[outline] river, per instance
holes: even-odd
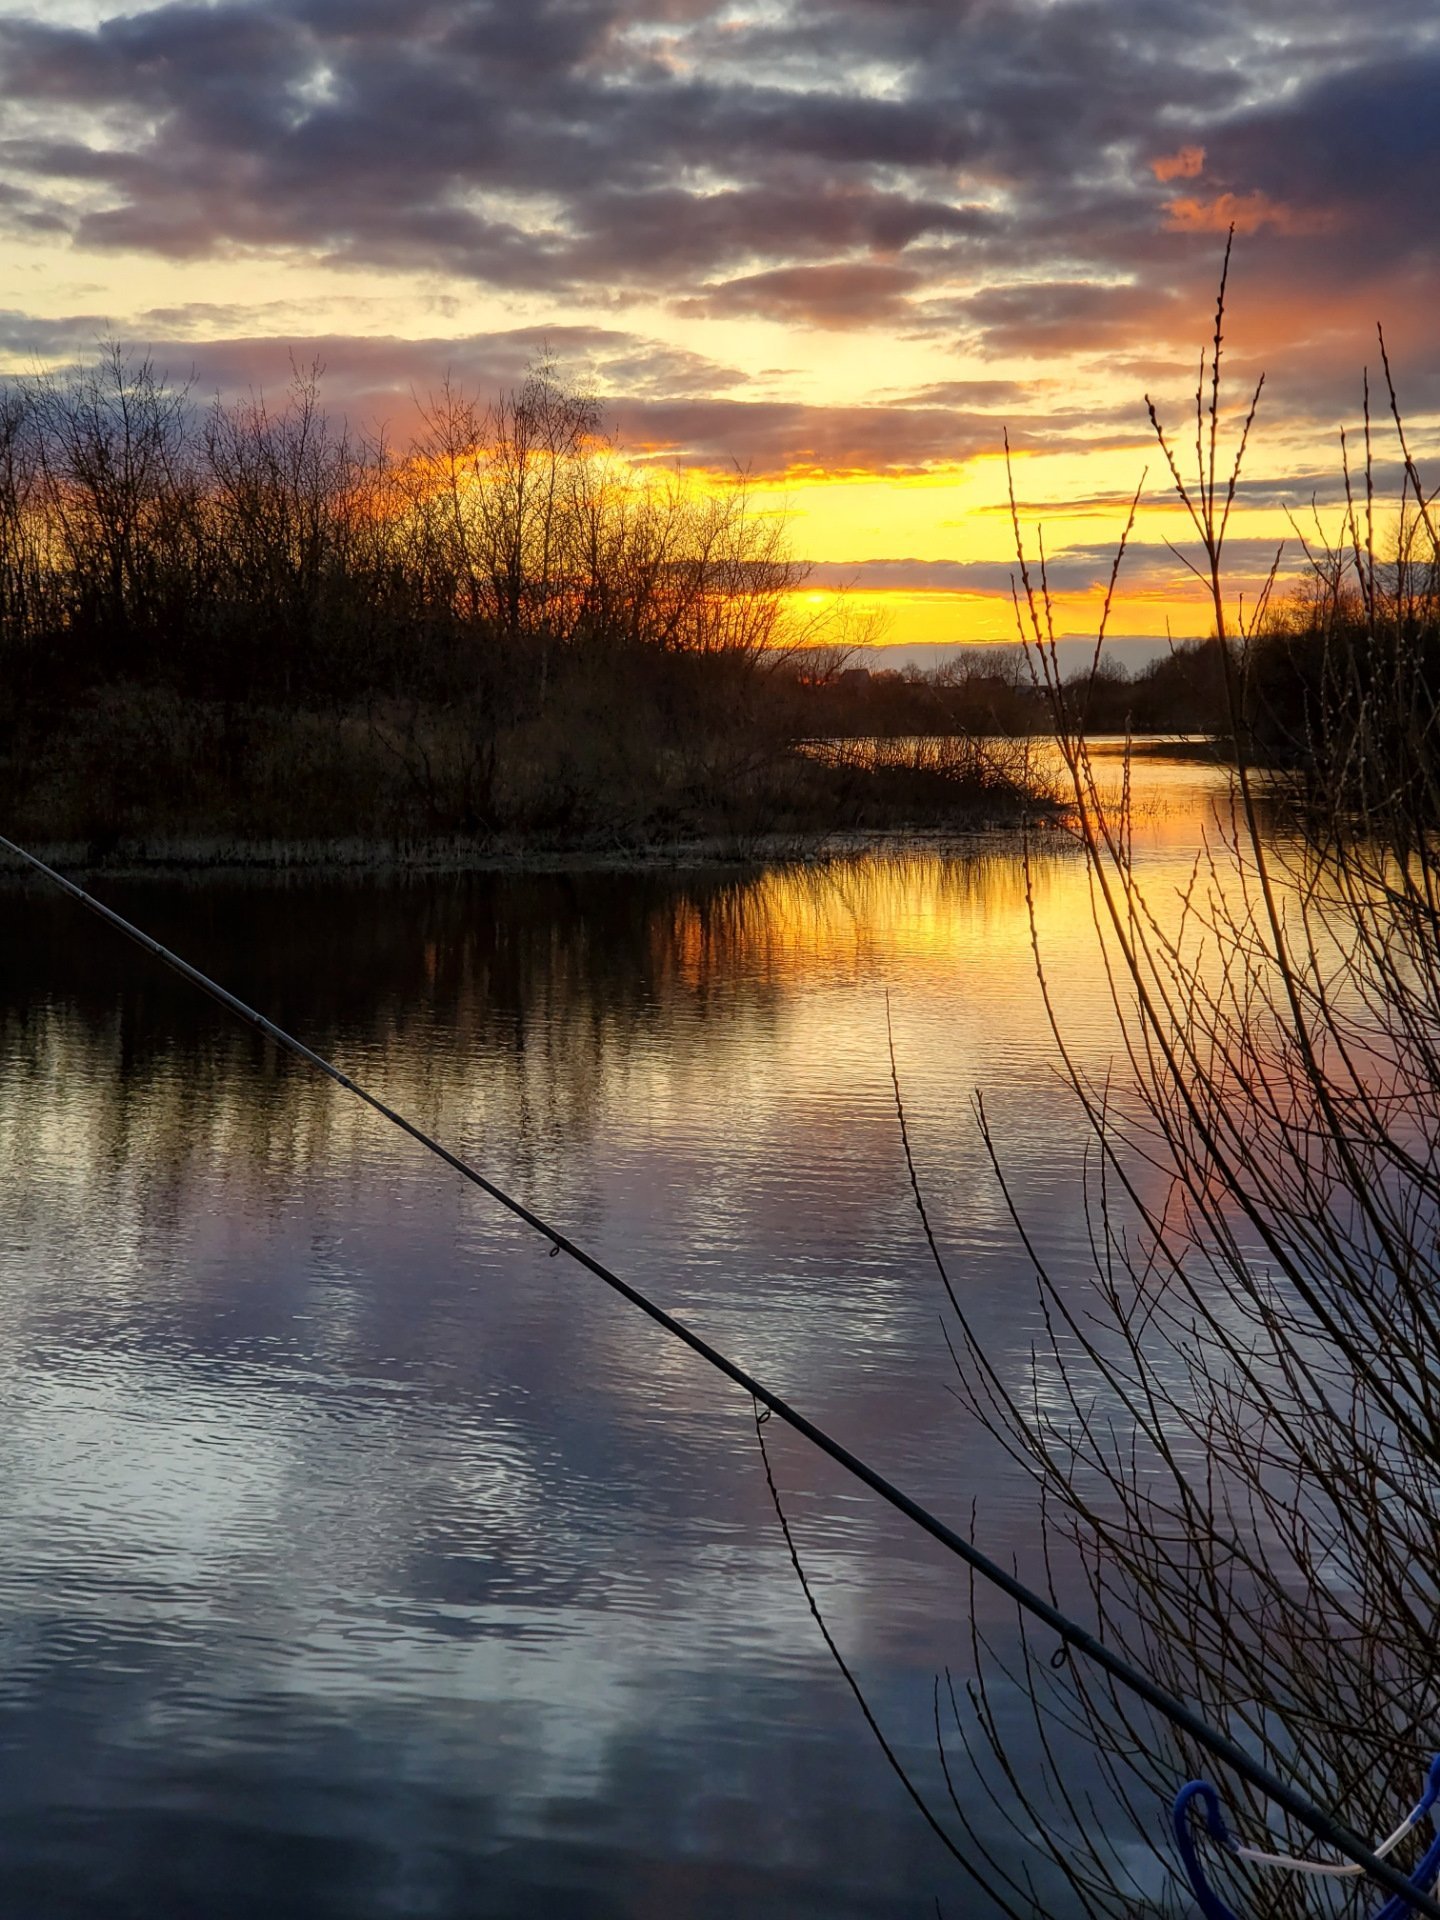
[[[819,1641],[769,1505],[747,1402],[628,1309],[324,1080],[283,1057],[61,898],[11,885],[0,904],[0,1913],[58,1920],[528,1916],[528,1920],[829,1920],[987,1911],[904,1798]],[[1081,1117],[1065,1090],[1035,977],[1024,848],[1005,838],[756,870],[100,883],[108,898],[520,1194],[916,1493],[1032,1575],[1039,1567],[1034,1499],[957,1404],[940,1307],[901,1152],[887,1041],[887,1003],[918,1171],[951,1269],[998,1368],[1019,1379],[1038,1323],[1027,1263],[974,1117],[982,1094],[1010,1188],[1058,1271],[1085,1285]],[[931,1704],[936,1672],[971,1670],[970,1595],[953,1562],[787,1435],[771,1451],[801,1553],[830,1627],[893,1741],[941,1803]],[[1028,853],[1039,947],[1068,1044],[1095,1066],[1115,1047],[1083,860],[1054,832]],[[1225,776],[1200,761],[1156,756],[1136,763],[1138,861],[1157,895],[1184,875]],[[955,1784],[973,1817],[997,1824],[962,1763]],[[1009,1613],[981,1595],[980,1624],[1004,1645]]]

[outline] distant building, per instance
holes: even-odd
[[[869,687],[871,680],[871,670],[863,667],[851,667],[842,670],[837,677],[836,685],[842,689],[855,690],[863,690]]]

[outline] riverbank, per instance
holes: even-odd
[[[484,730],[466,710],[377,708],[328,712],[220,705],[124,688],[92,701],[58,725],[31,725],[12,734],[0,756],[0,831],[20,843],[48,850],[71,869],[118,871],[212,867],[463,870],[549,863],[665,864],[785,855],[847,837],[920,831],[972,833],[1057,819],[1061,810],[1052,767],[1030,742],[959,737],[895,742],[799,740],[767,709],[689,727],[660,726],[639,701],[627,712],[554,712],[542,723]]]
[[[445,875],[673,872],[778,865],[818,867],[875,853],[897,857],[959,853],[1024,831],[1061,832],[1065,817],[1059,808],[1039,810],[1027,817],[974,818],[936,826],[896,826],[824,833],[739,835],[627,844],[538,845],[520,840],[448,839],[389,841],[353,838],[266,841],[194,836],[119,843],[100,853],[83,839],[26,843],[28,852],[73,878],[102,875],[112,879],[246,875],[311,879]],[[25,863],[0,849],[0,883],[43,884]]]

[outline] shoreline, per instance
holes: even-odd
[[[703,836],[633,844],[577,841],[547,845],[510,838],[478,840],[450,837],[410,841],[361,836],[267,839],[195,834],[138,837],[99,854],[87,840],[35,840],[27,850],[69,878],[144,879],[195,879],[213,877],[393,878],[494,873],[645,872],[779,864],[815,865],[877,853],[963,853],[1028,833],[1064,835],[1066,812],[1057,806],[1024,819],[995,816],[935,824]],[[0,849],[0,885],[45,885],[45,881],[19,860]]]

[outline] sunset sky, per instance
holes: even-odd
[[[1237,226],[1229,335],[1235,400],[1263,366],[1270,378],[1234,531],[1237,585],[1264,573],[1288,517],[1340,499],[1337,427],[1359,423],[1361,379],[1382,321],[1418,449],[1440,441],[1440,10],[1433,0],[1094,0],[305,0],[114,7],[87,0],[0,0],[0,240],[7,288],[0,351],[15,371],[82,359],[108,329],[208,395],[285,387],[290,359],[323,361],[329,405],[404,442],[419,396],[450,374],[485,393],[513,382],[546,346],[567,376],[598,391],[625,447],[721,476],[742,468],[790,513],[815,594],[845,585],[897,643],[1010,638],[1011,547],[1000,446],[1008,425],[1026,511],[1044,518],[1063,631],[1086,631],[1130,494],[1148,463],[1150,496],[1115,627],[1132,636],[1204,632],[1207,618],[1164,540],[1181,537],[1148,436],[1142,393],[1152,391],[1182,438],[1227,225]]]

